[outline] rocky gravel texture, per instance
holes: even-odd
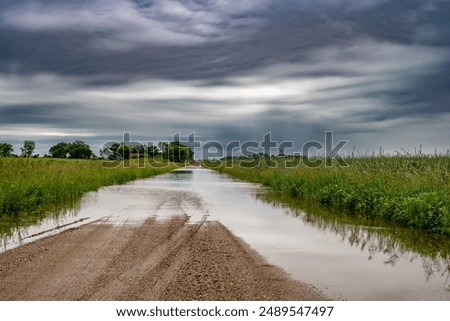
[[[249,300],[322,300],[327,299],[311,286],[291,279],[284,271],[268,263],[244,242],[235,236],[219,222],[211,221],[204,221],[197,224],[188,224],[188,216],[177,216],[163,221],[150,218],[141,226],[126,225],[119,227],[103,223],[92,223],[57,234],[19,247],[0,254],[0,300],[134,300],[200,300],[230,301]]]

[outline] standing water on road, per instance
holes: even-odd
[[[331,298],[355,300],[450,300],[450,251],[448,238],[440,238],[415,230],[389,226],[383,223],[374,227],[351,218],[309,208],[305,211],[299,209],[305,207],[290,200],[283,199],[257,185],[241,182],[207,169],[195,168],[185,168],[163,175],[118,186],[103,187],[97,192],[87,193],[76,208],[53,218],[49,218],[35,226],[14,230],[12,234],[2,238],[2,251],[42,237],[58,233],[66,229],[88,223],[104,222],[116,225],[139,224],[149,217],[163,219],[177,215],[188,215],[192,224],[204,220],[218,220],[262,255],[271,263],[281,267],[297,279],[314,285]]]

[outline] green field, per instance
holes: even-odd
[[[266,166],[263,158],[258,161],[247,159],[230,159],[225,161],[205,162],[205,166],[228,174],[235,178],[262,184],[297,199],[311,201],[342,212],[346,214],[362,216],[375,219],[386,219],[407,226],[417,227],[441,235],[450,235],[450,157],[441,155],[427,156],[421,155],[385,156],[381,155],[372,157],[345,157],[348,166],[342,166],[334,165],[330,167],[322,166],[314,168],[309,167],[302,164],[293,168],[286,168],[286,157],[271,158],[277,166]]]
[[[0,233],[7,233],[11,226],[17,226],[33,224],[51,213],[56,213],[61,209],[73,206],[75,202],[79,200],[84,193],[95,190],[106,185],[120,184],[137,179],[149,177],[169,171],[181,165],[169,164],[169,162],[163,166],[155,167],[146,162],[145,167],[139,169],[138,160],[131,160],[129,169],[122,166],[114,168],[103,167],[101,160],[73,160],[51,159],[17,158],[0,158]]]

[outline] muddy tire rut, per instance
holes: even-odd
[[[87,224],[22,246],[0,254],[0,300],[186,300],[320,300],[327,299],[311,286],[291,279],[284,271],[268,263],[244,242],[236,237],[218,221],[204,221],[190,225],[188,216],[182,215],[163,221],[149,218],[140,226],[127,225],[120,227],[102,223]]]

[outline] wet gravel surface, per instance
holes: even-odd
[[[116,226],[100,222],[88,224],[59,233],[19,247],[0,254],[0,300],[322,300],[326,298],[311,286],[294,280],[280,269],[267,263],[264,259],[217,221],[204,221],[193,224],[188,224],[189,216],[181,215],[163,221],[152,218],[146,220],[143,225],[135,226],[130,225]]]

